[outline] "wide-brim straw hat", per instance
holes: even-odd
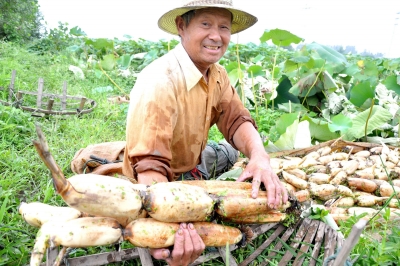
[[[232,18],[231,35],[242,31],[250,27],[256,23],[258,19],[254,16],[242,10],[233,7],[233,0],[185,0],[182,6],[171,10],[162,15],[158,21],[158,26],[163,30],[174,35],[178,35],[178,31],[175,22],[176,17],[180,16],[189,11],[199,9],[211,7],[223,8],[228,10],[232,13],[233,19]]]

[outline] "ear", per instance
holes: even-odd
[[[182,36],[182,34],[186,25],[185,24],[185,23],[182,17],[181,16],[177,16],[175,19],[175,23],[178,31],[178,35],[181,36]]]

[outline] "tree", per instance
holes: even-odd
[[[0,39],[4,39],[8,41],[25,42],[36,38],[40,38],[43,33],[44,28],[42,24],[43,17],[39,10],[38,0],[0,0]]]

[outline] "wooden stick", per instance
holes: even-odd
[[[22,101],[23,95],[21,92],[17,92],[16,99],[16,103],[15,105],[17,108],[21,106],[22,105]]]
[[[67,83],[68,82],[64,81],[63,86],[63,91],[61,99],[61,110],[65,110],[67,105]]]
[[[298,225],[302,223],[303,220],[301,218],[295,225],[288,228],[282,236],[281,238],[280,236],[280,241],[275,245],[272,252],[266,258],[266,260],[260,263],[260,266],[265,266],[269,264],[268,259],[274,258],[275,257],[277,253],[283,246],[283,242],[287,242],[290,236],[292,235],[296,228],[298,228]]]
[[[282,225],[279,225],[279,226],[275,231],[267,240],[263,242],[263,244],[258,247],[254,252],[239,264],[239,266],[246,266],[248,265],[256,259],[258,255],[260,255],[281,233],[286,227]]]
[[[10,80],[9,91],[8,100],[10,103],[12,99],[12,95],[14,94],[14,89],[16,74],[16,70],[13,70],[12,73],[11,82]]]
[[[48,248],[46,254],[46,266],[50,266],[54,264],[57,258],[58,252],[58,247],[51,247],[53,248]]]
[[[346,240],[338,255],[334,262],[333,266],[339,266],[344,265],[345,262],[354,246],[357,244],[361,234],[367,223],[367,221],[365,220],[359,220],[352,228],[351,232],[349,236]]]
[[[85,103],[87,99],[84,97],[82,97],[80,103],[79,108],[79,112],[81,112],[84,108]]]
[[[237,266],[238,265],[235,259],[230,252],[230,250],[229,250],[227,254],[227,250],[225,247],[219,247],[218,250],[221,257],[225,263],[225,265],[233,266]],[[228,253],[228,258],[226,258],[226,253],[227,255]]]
[[[306,235],[303,241],[306,244],[302,244],[294,262],[293,261],[293,265],[303,265],[303,262],[305,258],[305,254],[307,253],[311,243],[313,243],[313,241],[319,227],[319,223],[323,223],[323,222],[315,220],[312,220],[310,224]]]
[[[114,262],[120,262],[129,260],[139,258],[139,254],[138,253],[137,248],[131,248],[118,251],[108,252],[97,254],[84,256],[73,258],[68,258],[67,261],[68,265],[73,266],[85,265],[86,266],[105,265]],[[41,263],[40,266],[47,266],[47,263]],[[141,264],[144,265],[146,264]]]
[[[50,98],[47,105],[47,110],[51,111],[54,103],[54,99],[52,98]]]
[[[44,80],[43,78],[39,78],[38,85],[37,102],[36,106],[37,106],[38,109],[40,109],[42,104],[42,96],[44,84]]]
[[[150,254],[148,249],[146,248],[137,248],[138,253],[142,264],[143,265],[153,266],[153,263],[152,258]]]
[[[324,238],[325,227],[329,225],[324,224],[326,223],[320,222],[317,234],[315,240],[315,244],[312,253],[311,252],[311,257],[309,262],[309,266],[315,266],[317,261],[322,244],[323,236]]]
[[[325,245],[324,254],[324,262],[329,257],[335,253],[335,251],[337,244],[337,236],[336,232],[332,227],[328,226],[326,226],[325,229],[325,236],[324,247]],[[328,266],[330,266],[332,265],[331,261],[329,264],[328,262]]]
[[[305,236],[309,227],[310,223],[311,223],[311,219],[307,218],[305,218],[300,226],[294,239],[293,240],[291,246],[290,244],[291,249],[292,249],[296,250]],[[295,254],[292,254],[291,250],[288,249],[285,253],[278,265],[279,266],[283,266],[288,264],[288,263],[294,255]]]
[[[65,255],[67,251],[67,247],[62,247],[62,248],[58,254],[57,257],[54,262],[53,266],[60,266],[62,262],[63,258]]]

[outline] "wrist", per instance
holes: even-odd
[[[256,158],[263,158],[267,160],[268,160],[268,162],[270,161],[270,157],[268,153],[263,149],[261,150],[255,150],[250,153],[249,159]]]
[[[152,170],[148,170],[137,174],[138,183],[142,184],[151,185],[155,183],[164,182],[168,182],[168,181],[167,177],[163,175],[159,172]]]

